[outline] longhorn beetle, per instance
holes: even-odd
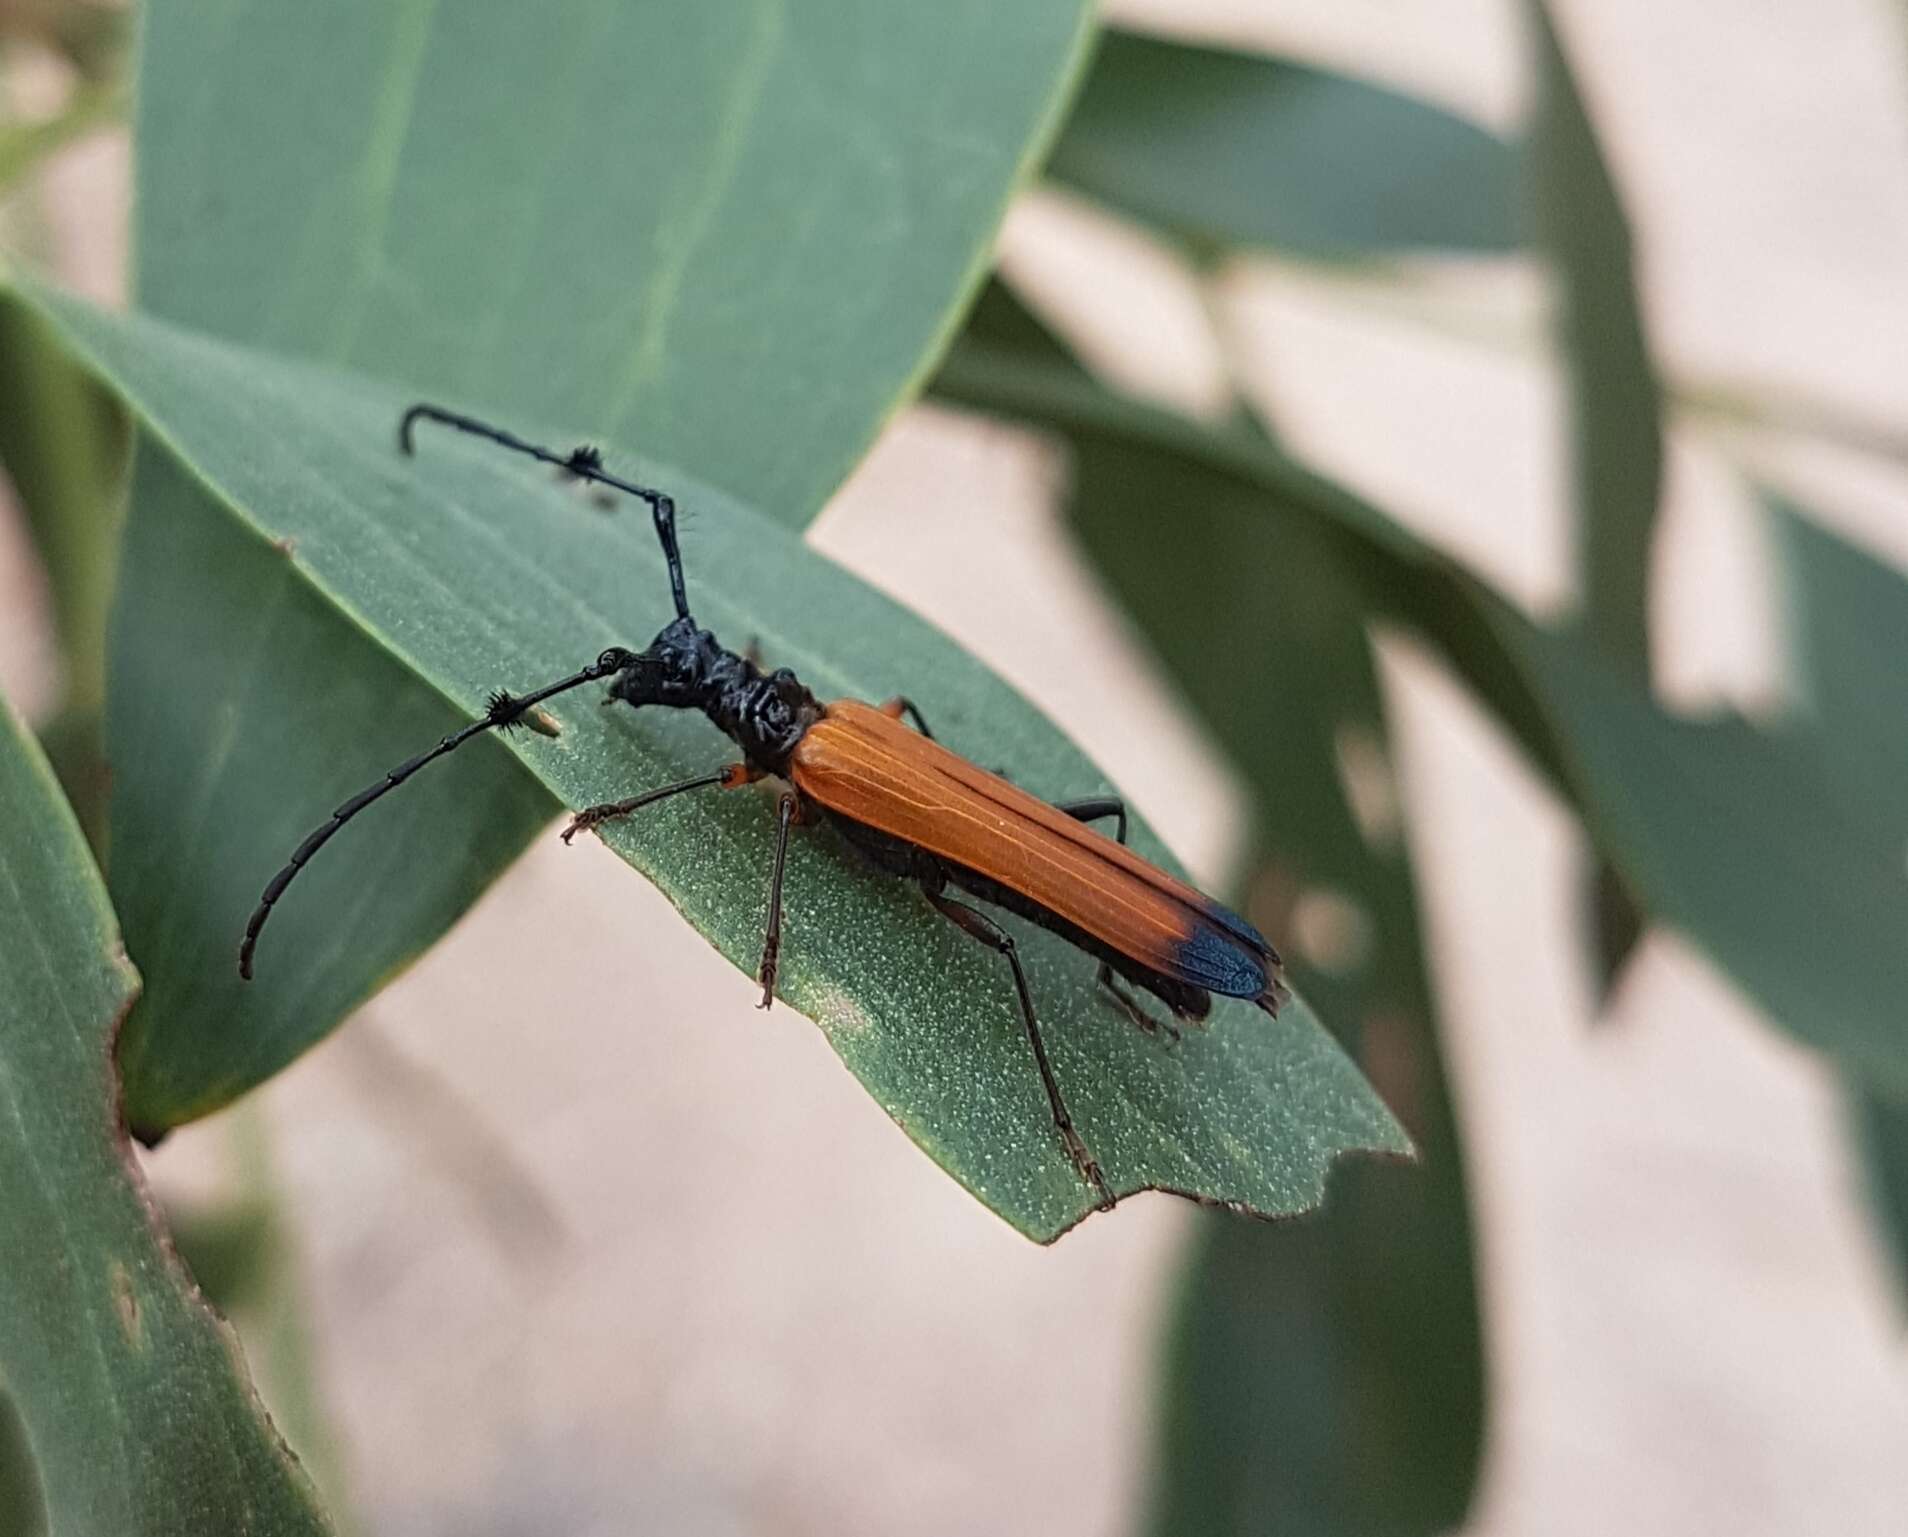
[[[1113,1204],[1111,1189],[1069,1114],[1045,1047],[1015,940],[992,916],[948,894],[955,889],[1043,926],[1099,961],[1098,980],[1110,1002],[1142,1029],[1177,1031],[1145,1010],[1126,983],[1155,996],[1181,1021],[1202,1021],[1215,993],[1249,1000],[1273,1015],[1286,997],[1277,953],[1252,924],[1129,850],[1125,804],[1111,795],[1049,804],[939,745],[913,702],[899,696],[878,707],[854,699],[821,702],[786,668],[764,673],[751,658],[726,650],[689,612],[671,497],[608,474],[597,450],[585,446],[562,456],[462,414],[420,403],[402,417],[398,446],[410,456],[417,422],[438,422],[646,502],[665,556],[676,616],[642,652],[614,646],[572,675],[520,695],[500,690],[489,697],[486,713],[350,798],[302,842],[266,887],[245,928],[238,970],[249,981],[260,932],[297,872],[352,818],[426,766],[484,731],[512,729],[540,702],[594,681],[608,680],[611,701],[699,710],[742,750],[739,763],[576,813],[563,839],[676,795],[772,778],[782,783],[759,978],[764,1009],[773,1002],[779,960],[783,878],[790,827],[820,815],[875,866],[916,884],[929,905],[1008,962],[1024,1027],[1060,1139],[1104,1210]],[[1117,840],[1086,824],[1111,819]]]

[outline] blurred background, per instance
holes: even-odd
[[[1139,1197],[1042,1250],[973,1201],[904,1139],[794,1011],[756,1012],[752,986],[600,845],[562,848],[551,829],[433,952],[337,1034],[233,1110],[175,1133],[147,1163],[159,1192],[209,1254],[243,1251],[233,1304],[267,1398],[367,1532],[409,1537],[456,1533],[1130,1532],[1166,1511],[1170,1363],[1219,1278],[1202,1213],[1164,1196]],[[1908,1360],[1901,1300],[1833,1076],[1674,934],[1650,929],[1606,993],[1582,912],[1592,862],[1574,819],[1442,665],[1405,636],[1380,630],[1377,652],[1436,1011],[1467,1170],[1485,1348],[1485,1438],[1468,1533],[1890,1532],[1908,1503]],[[1785,693],[1781,599],[1744,464],[1878,557],[1908,567],[1908,12],[1891,0],[1555,0],[1552,11],[1633,228],[1643,314],[1668,405],[1651,654],[1659,693],[1680,708],[1777,709]],[[1075,191],[1042,185],[1015,203],[999,251],[1012,290],[1118,387],[1196,416],[1227,413],[1236,387],[1296,453],[1359,490],[1538,617],[1574,599],[1568,397],[1539,262],[1522,250],[1377,264],[1262,251],[1211,267]],[[1032,698],[1094,757],[1206,885],[1252,885],[1246,785],[1065,522],[1069,456],[1050,439],[931,400],[902,412],[810,531],[815,546],[941,626]],[[1513,0],[1124,0],[1109,19],[1371,78],[1511,137],[1533,106],[1527,16]],[[54,41],[13,33],[4,51],[8,119],[37,122],[88,90],[108,103],[0,193],[5,235],[89,296],[125,297],[130,146],[111,83],[89,85]],[[33,720],[56,706],[59,665],[48,590],[21,518],[0,514],[0,685]],[[1217,1399],[1274,1477],[1314,1388],[1303,1358],[1272,1353],[1260,1388]],[[1330,906],[1282,916],[1302,967],[1371,940]],[[1435,1531],[1413,1521],[1237,1520],[1179,1530]],[[1403,1476],[1375,1441],[1351,1448],[1336,1478],[1381,1486]]]

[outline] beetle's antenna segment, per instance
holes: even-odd
[[[519,438],[505,430],[464,415],[426,403],[410,406],[401,419],[398,436],[400,451],[408,457],[414,455],[414,426],[419,419],[437,422],[553,466],[577,478],[607,486],[643,500],[652,510],[656,531],[665,555],[673,598],[678,618],[689,618],[682,564],[677,542],[674,501],[666,494],[628,482],[603,470],[600,450],[585,444],[564,455]]]
[[[304,839],[281,870],[269,882],[248,921],[239,952],[240,977],[251,980],[253,956],[261,930],[290,883],[324,844],[355,816],[431,762],[450,753],[475,736],[492,729],[509,730],[530,709],[548,698],[620,671],[631,655],[620,648],[611,648],[589,666],[564,679],[520,697],[501,692],[492,696],[485,716],[444,737],[436,746],[406,761],[338,807],[331,817]]]

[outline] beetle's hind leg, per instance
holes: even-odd
[[[1184,1036],[1181,1028],[1175,1022],[1159,1018],[1143,1006],[1136,996],[1123,985],[1110,965],[1102,962],[1097,973],[1097,982],[1107,1000],[1136,1026],[1149,1035],[1164,1036],[1170,1046],[1177,1046]]]
[[[1096,1192],[1101,1210],[1111,1210],[1115,1199],[1097,1163],[1072,1122],[1051,1067],[1036,1017],[1027,981],[1012,936],[981,911],[945,896],[938,890],[924,884],[923,892],[930,904],[970,936],[1006,958],[1011,967],[1027,1034],[1050,1104],[1054,1124],[1081,1175]]]
[[[1103,962],[1098,969],[1097,981],[1109,1001],[1138,1028],[1150,1035],[1164,1035],[1170,1044],[1177,1045],[1183,1033],[1175,1023],[1157,1018],[1122,984],[1111,966]],[[1097,796],[1055,803],[1055,809],[1079,821],[1089,822],[1116,818],[1116,839],[1122,846],[1128,842],[1128,818],[1124,800],[1116,796]]]
[[[1078,821],[1089,823],[1110,818],[1116,819],[1116,840],[1124,847],[1128,841],[1128,816],[1125,802],[1119,796],[1095,796],[1053,803],[1054,809]]]

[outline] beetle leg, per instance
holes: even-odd
[[[778,827],[764,946],[758,972],[763,991],[760,1008],[767,1010],[772,1006],[779,963],[784,872],[790,829],[799,819],[799,798],[792,792],[780,796],[778,811]]]
[[[930,740],[935,740],[934,734],[928,726],[916,705],[908,698],[898,695],[891,698],[878,707],[881,713],[897,720],[904,715],[909,717],[920,734]]]
[[[1177,1024],[1160,1019],[1147,1010],[1131,992],[1123,986],[1111,966],[1103,962],[1098,969],[1097,981],[1109,1002],[1145,1033],[1156,1036],[1163,1035],[1171,1046],[1178,1045],[1184,1034]]]
[[[1115,1199],[1098,1165],[1078,1133],[1065,1106],[1037,1024],[1031,995],[1013,938],[994,921],[981,912],[924,886],[923,891],[929,903],[972,937],[1008,959],[1014,978],[1026,1030],[1049,1101],[1054,1123],[1079,1172],[1098,1195],[1100,1210],[1112,1210]]]
[[[561,835],[567,845],[577,833],[591,829],[605,822],[626,816],[648,805],[687,791],[714,786],[736,788],[761,776],[746,764],[737,763],[716,772],[695,777],[657,788],[617,802],[600,804],[576,813]]]
[[[1110,965],[1101,963],[1096,980],[1111,1002],[1140,1029],[1151,1035],[1164,1034],[1170,1043],[1176,1045],[1182,1038],[1182,1032],[1176,1024],[1158,1018],[1145,1008],[1133,994],[1123,986]],[[1124,846],[1128,840],[1128,818],[1124,801],[1118,796],[1100,796],[1055,803],[1055,809],[1083,822],[1117,818],[1116,840]]]
[[[1081,822],[1093,822],[1111,817],[1117,819],[1116,841],[1125,846],[1128,841],[1128,827],[1127,812],[1124,800],[1116,796],[1097,796],[1055,803],[1053,808]]]

